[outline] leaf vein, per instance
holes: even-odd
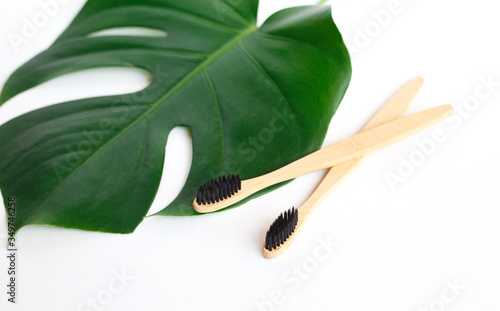
[[[204,71],[205,76],[210,87],[212,93],[219,117],[220,123],[222,142],[222,148],[224,156],[225,157],[226,148],[225,147],[226,143],[225,145],[224,125],[221,108],[220,107],[219,101],[216,94],[213,84],[209,75],[206,69]]]
[[[287,105],[293,114],[296,115],[296,113],[281,89],[276,82],[267,72],[262,66],[250,53],[244,46],[240,41],[239,45],[242,50],[245,54],[258,69],[268,81],[272,83],[280,94],[280,95]]]

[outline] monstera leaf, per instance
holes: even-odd
[[[135,94],[82,99],[58,104],[31,112],[10,121],[0,127],[0,186],[7,207],[9,197],[14,196],[17,204],[16,229],[31,223],[106,232],[131,233],[144,218],[156,194],[160,182],[169,132],[176,126],[189,127],[193,138],[192,166],[186,183],[178,197],[156,215],[196,215],[191,206],[198,186],[221,174],[230,173],[249,178],[274,170],[320,147],[331,119],[343,96],[350,80],[351,70],[348,52],[326,6],[311,6],[290,8],[273,14],[260,28],[255,27],[258,0],[89,0],[71,24],[53,45],[15,71],[6,83],[0,98],[0,104],[20,93],[57,76],[87,68],[107,66],[133,66],[151,72],[152,82],[148,87]],[[106,35],[100,30],[136,27],[153,29],[164,33],[164,37],[135,35]]]

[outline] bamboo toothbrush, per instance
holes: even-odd
[[[258,191],[273,185],[308,173],[327,168],[361,157],[381,148],[403,139],[435,124],[452,114],[452,107],[448,105],[442,105],[384,124],[356,135],[350,138],[310,154],[277,170],[261,176],[242,181],[239,176],[219,177],[200,187],[193,203],[193,208],[200,213],[212,212],[229,206],[241,200]]]
[[[330,169],[325,177],[305,203],[297,209],[293,208],[280,215],[272,224],[266,234],[265,242],[263,248],[263,256],[270,259],[277,257],[287,250],[294,241],[310,216],[315,209],[334,189],[338,185],[358,167],[369,155],[365,156],[336,166]],[[400,89],[375,115],[363,128],[361,132],[375,127],[382,124],[401,118],[411,103],[418,93],[423,83],[423,78],[415,78]]]

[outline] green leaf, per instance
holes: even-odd
[[[154,199],[161,179],[168,133],[176,126],[189,127],[193,137],[193,154],[192,165],[186,184],[177,198],[156,215],[196,215],[191,205],[198,186],[215,177],[226,173],[239,174],[245,179],[257,176],[278,168],[319,148],[332,118],[347,88],[352,73],[349,56],[327,6],[310,6],[290,8],[275,13],[259,29],[255,26],[258,0],[89,0],[71,24],[52,46],[16,70],[6,83],[0,98],[0,104],[28,89],[60,75],[89,68],[107,66],[133,66],[148,71],[152,77],[152,83],[139,93],[83,99],[54,105],[28,113],[0,126],[0,186],[5,199],[13,195],[17,200],[16,229],[31,224],[38,224],[107,232],[130,233],[139,225]],[[122,27],[144,27],[167,32],[165,37],[129,35],[89,36],[102,30]]]

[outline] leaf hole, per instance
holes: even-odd
[[[14,97],[1,107],[2,111],[0,114],[0,124],[28,112],[58,103],[87,98],[114,95],[131,94],[145,89],[151,82],[152,77],[150,73],[144,69],[129,67],[102,67],[81,70],[61,75],[32,88]]]
[[[132,36],[153,37],[167,37],[167,32],[162,30],[158,29],[143,27],[114,27],[116,28],[111,28],[98,31],[88,34],[88,37],[114,36]]]
[[[166,149],[162,178],[154,201],[148,213],[150,215],[159,212],[173,201],[181,191],[187,179],[191,167],[192,157],[192,137],[189,128],[185,127],[176,127],[169,133]]]

